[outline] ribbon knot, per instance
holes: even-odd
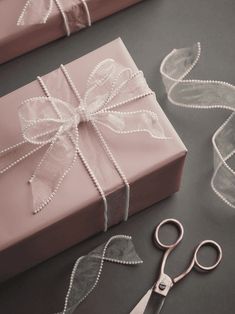
[[[81,105],[77,108],[77,117],[78,121],[77,125],[78,124],[81,122],[89,122],[91,120],[91,116],[87,110],[86,110],[85,106]]]
[[[19,118],[23,137],[23,141],[0,151],[0,174],[4,173],[17,164],[42,148],[46,148],[44,155],[40,160],[34,172],[29,180],[33,197],[33,212],[38,214],[55,196],[65,177],[69,174],[79,157],[92,181],[104,201],[104,209],[105,231],[108,225],[108,205],[104,190],[96,175],[102,174],[102,169],[96,170],[100,167],[100,163],[90,166],[81,149],[87,149],[88,145],[81,145],[80,137],[84,136],[80,129],[83,122],[87,125],[87,134],[92,133],[88,141],[94,138],[95,146],[97,142],[103,147],[102,154],[106,154],[114,169],[123,181],[126,192],[126,200],[122,207],[125,209],[124,217],[125,221],[128,216],[130,192],[129,183],[119,164],[110,150],[109,146],[101,132],[100,127],[108,129],[118,135],[141,132],[145,132],[155,139],[166,139],[163,129],[154,110],[143,109],[134,111],[127,111],[125,107],[138,104],[138,108],[149,105],[149,101],[144,102],[144,98],[156,96],[148,87],[141,71],[133,73],[132,69],[123,66],[111,59],[106,59],[98,64],[91,73],[88,79],[84,97],[81,97],[75,85],[66,68],[62,65],[56,74],[56,78],[52,75],[54,87],[57,81],[61,91],[62,99],[52,97],[42,78],[37,77],[46,96],[29,98],[22,102],[19,108]],[[6,155],[7,164],[1,163]],[[61,77],[66,85],[61,86]],[[95,152],[99,156],[98,146]],[[21,155],[16,159],[17,152]]]

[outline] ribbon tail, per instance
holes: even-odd
[[[41,149],[44,145],[37,145],[31,144],[26,141],[23,141],[0,151],[0,175],[4,173],[24,160]]]
[[[234,157],[235,151],[235,113],[233,112],[230,116],[225,122],[217,131],[213,136],[214,156],[214,173],[212,177],[211,184],[212,188],[217,195],[226,203],[231,207],[235,209],[235,172],[232,168],[229,163],[230,159]]]
[[[99,258],[103,257],[104,260],[125,265],[126,264],[139,264],[143,263],[143,262],[136,252],[131,236],[119,235],[111,238],[111,240],[106,248],[104,256],[103,256],[102,252],[103,252],[102,246],[99,247],[94,251],[90,253],[93,256]]]
[[[235,111],[235,87],[229,83],[217,81],[201,80],[191,80],[183,79],[187,76],[197,63],[200,57],[201,51],[200,43],[198,43],[192,47],[179,49],[175,49],[168,55],[165,58],[162,62],[160,69],[162,77],[166,90],[168,98],[173,104],[184,107],[208,109],[211,108],[223,108]]]
[[[50,1],[44,0],[27,0],[24,6],[18,19],[17,24],[18,26],[29,25],[37,24],[46,23],[50,15],[53,8],[53,0],[48,0]]]
[[[58,191],[63,182],[63,181],[73,167],[74,164],[77,158],[77,152],[75,147],[69,136],[66,134],[61,136],[50,145],[37,167],[29,182],[31,186],[33,199],[33,211],[35,214],[39,212],[46,206],[49,204]]]
[[[200,42],[190,47],[178,49],[175,49],[164,58],[162,62],[160,67],[160,71],[168,96],[169,96],[172,86],[183,80],[183,79],[194,67],[197,63],[200,57],[201,49]]]
[[[143,262],[137,254],[130,236],[118,235],[110,238],[108,242],[100,246],[87,255],[79,258],[76,262],[73,269],[70,281],[70,286],[66,298],[64,309],[60,314],[70,314],[74,313],[74,312],[81,302],[83,302],[96,287],[99,281],[103,268],[104,260],[120,264],[129,265],[135,265],[143,263]]]
[[[211,185],[215,193],[226,203],[231,207],[235,208],[235,172],[230,165],[230,159],[234,157],[235,151],[235,86],[225,82],[217,81],[209,81],[185,79],[186,75],[188,75],[198,61],[202,50],[199,43],[192,47],[179,49],[174,49],[170,54],[166,56],[161,65],[160,69],[169,101],[178,106],[199,109],[227,109],[233,112],[230,116],[215,133],[213,137],[214,159],[214,171],[211,182]]]

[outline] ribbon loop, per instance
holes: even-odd
[[[118,134],[129,134],[139,132],[146,132],[154,138],[159,139],[166,139],[165,134],[164,136],[164,131],[159,121],[156,113],[148,110],[144,110],[128,112],[123,112],[107,110],[103,113],[97,114],[95,118],[96,122],[108,128],[114,132]]]

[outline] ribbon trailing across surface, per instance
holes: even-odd
[[[24,6],[17,22],[17,26],[36,24],[45,24],[48,20],[51,15],[54,6],[58,9],[63,19],[67,35],[69,37],[74,27],[77,29],[81,29],[87,26],[91,26],[91,18],[88,6],[85,0],[65,0],[27,0]]]
[[[123,235],[117,235],[112,237],[104,244],[100,246],[85,256],[80,257],[76,262],[73,268],[70,280],[69,288],[65,300],[64,311],[56,314],[72,314],[77,308],[89,295],[93,291],[97,285],[100,279],[102,272],[103,266],[105,261],[126,265],[134,266],[143,263],[143,262],[138,255],[132,242],[131,237]]]
[[[0,174],[4,173],[31,155],[42,149],[45,150],[29,181],[31,187],[33,199],[33,212],[38,213],[51,202],[57,193],[66,176],[70,173],[79,158],[102,199],[104,204],[104,229],[107,230],[108,224],[108,214],[112,205],[108,204],[104,190],[97,177],[97,171],[103,174],[102,167],[99,162],[91,166],[84,154],[88,146],[88,140],[82,150],[83,127],[89,127],[88,133],[95,139],[92,146],[99,145],[97,151],[102,148],[105,155],[116,173],[122,181],[125,191],[124,205],[120,206],[124,209],[124,220],[128,219],[130,192],[129,183],[119,164],[116,160],[100,130],[100,125],[103,129],[107,128],[118,135],[145,132],[155,139],[167,139],[165,135],[157,116],[156,112],[144,109],[133,111],[126,111],[126,107],[148,99],[156,96],[150,89],[141,71],[133,72],[131,68],[124,67],[112,59],[105,59],[96,66],[89,76],[84,97],[81,97],[65,65],[45,78],[38,77],[38,80],[46,96],[28,98],[19,106],[19,117],[23,138],[21,142],[0,151]],[[47,87],[50,79],[54,87],[58,81],[63,80],[59,88],[64,100],[52,97]],[[104,176],[108,175],[104,171]]]
[[[218,81],[190,80],[185,78],[197,63],[199,59],[201,51],[200,42],[192,47],[179,49],[175,49],[169,54],[165,58],[162,62],[160,70],[167,93],[169,101],[175,105],[188,108],[207,109],[227,109],[232,112],[229,117],[214,134],[212,139],[214,151],[214,172],[211,181],[212,190],[227,204],[231,207],[235,209],[235,172],[229,164],[229,160],[234,157],[235,151],[235,86],[225,82]]]

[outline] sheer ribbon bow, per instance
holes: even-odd
[[[149,97],[155,97],[154,93],[149,89],[141,71],[135,73],[130,69],[119,64],[112,59],[106,59],[97,65],[90,75],[87,82],[86,91],[82,99],[66,68],[62,65],[60,69],[62,73],[55,72],[56,77],[52,77],[53,81],[59,79],[58,74],[64,76],[68,91],[63,87],[62,95],[68,94],[70,102],[57,98],[51,97],[46,85],[42,78],[38,79],[46,95],[45,97],[33,97],[23,101],[19,108],[19,117],[24,141],[0,151],[0,173],[3,173],[43,147],[46,150],[29,181],[32,189],[34,213],[38,213],[53,199],[64,179],[72,169],[77,159],[80,158],[91,179],[104,201],[104,207],[105,231],[108,224],[108,208],[106,196],[100,183],[81,150],[80,143],[80,127],[85,124],[91,127],[91,134],[103,149],[111,163],[122,180],[126,189],[126,195],[124,219],[128,218],[129,200],[129,184],[125,175],[115,158],[102,134],[99,126],[106,128],[119,135],[141,132],[145,132],[155,139],[166,139],[156,112],[149,110],[126,111],[126,105],[133,103],[137,103]],[[74,101],[72,101],[70,94],[74,94]],[[125,109],[120,111],[119,107]],[[18,155],[18,160],[14,157]]]
[[[52,13],[54,5],[58,9],[63,19],[67,35],[70,36],[71,32],[80,29],[85,28],[87,25],[91,27],[91,19],[89,9],[86,0],[65,0],[27,0],[18,19],[17,24],[18,26],[36,24],[45,24],[48,20]]]

